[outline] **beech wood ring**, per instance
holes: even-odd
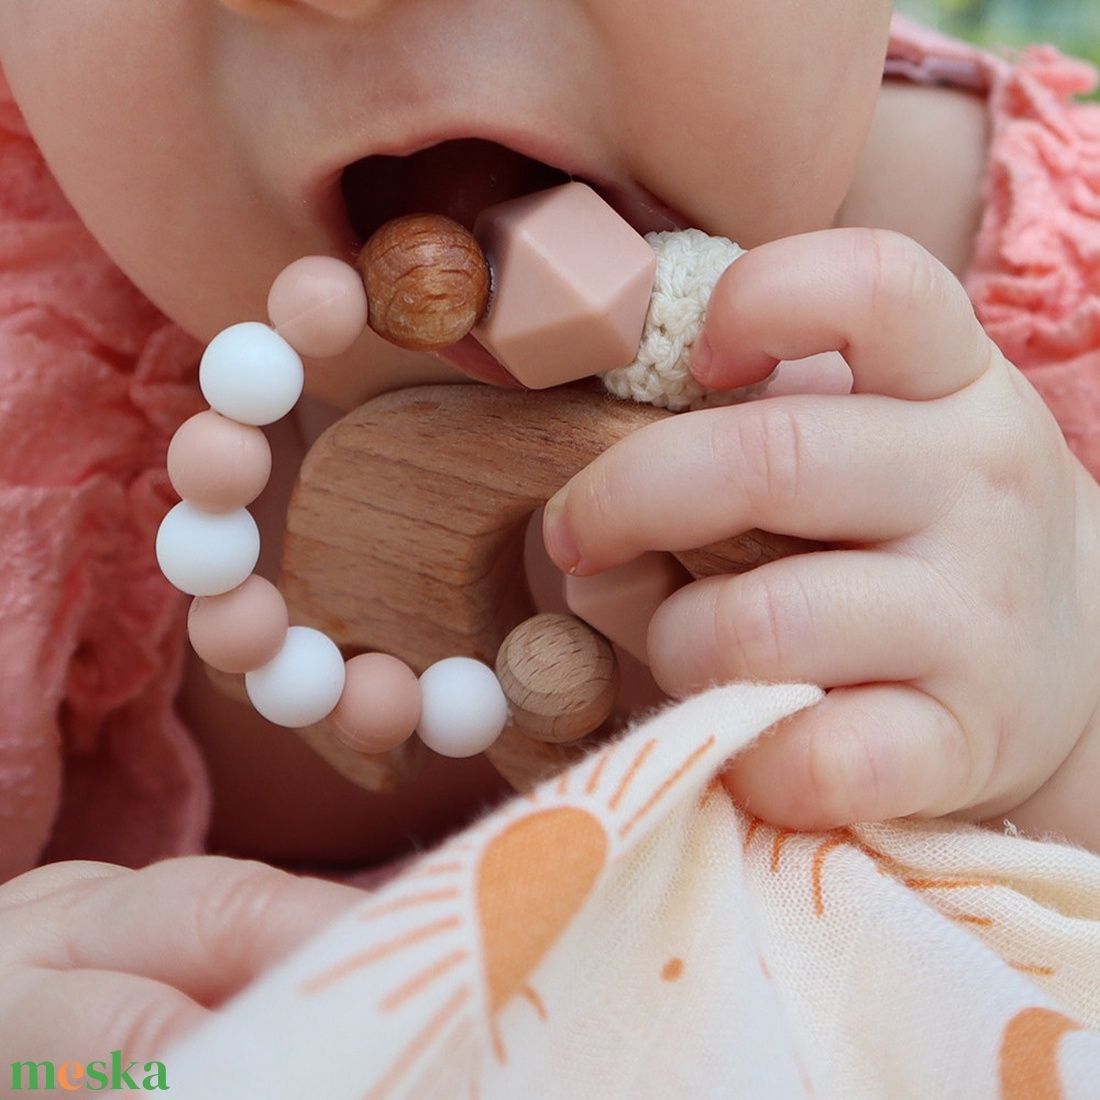
[[[348,655],[372,649],[392,653],[419,672],[439,658],[459,654],[492,663],[505,635],[534,612],[524,577],[523,540],[528,518],[570,477],[619,438],[670,413],[653,407],[621,401],[591,390],[561,388],[534,394],[475,385],[443,385],[402,390],[374,399],[341,419],[318,440],[303,464],[289,509],[280,583],[294,622],[324,630]],[[426,751],[415,737],[386,755],[364,756],[340,744],[322,723],[302,734],[341,774],[375,791],[399,786],[417,766],[417,756]],[[708,547],[675,555],[694,576],[743,571],[776,558],[816,548],[816,544],[796,538],[755,531]],[[521,790],[565,765],[585,745],[540,743],[511,726],[487,754],[500,772]]]

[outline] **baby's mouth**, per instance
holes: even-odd
[[[685,228],[688,222],[638,185],[582,178],[492,141],[478,138],[461,138],[444,141],[406,156],[372,155],[351,163],[342,171],[341,188],[350,224],[360,244],[389,219],[409,213],[435,213],[447,215],[470,229],[479,213],[487,207],[579,178],[593,188],[639,233]]]
[[[495,204],[562,184],[579,177],[488,139],[460,138],[444,141],[406,156],[374,154],[349,164],[341,174],[341,190],[350,226],[360,246],[387,221],[405,214],[430,213],[447,215],[470,230],[481,211]],[[638,233],[683,228],[687,223],[639,186],[580,179],[596,190]],[[458,344],[439,352],[438,356],[477,380],[506,385],[519,385],[473,337],[467,337]]]

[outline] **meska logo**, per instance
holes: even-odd
[[[143,1064],[144,1075],[139,1085],[135,1079],[137,1061],[132,1061],[123,1069],[121,1050],[111,1051],[110,1061],[95,1061],[85,1065],[79,1062],[67,1061],[57,1066],[51,1061],[38,1062],[24,1061],[11,1063],[11,1091],[74,1091],[82,1089],[93,1091],[128,1089],[133,1090],[169,1090],[166,1066],[157,1060]]]

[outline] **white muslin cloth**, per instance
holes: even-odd
[[[688,1100],[757,1098],[1078,1100],[1100,1095],[1100,858],[1076,849],[941,821],[863,825],[821,834],[793,834],[765,825],[734,806],[716,777],[726,759],[787,715],[816,702],[821,692],[809,686],[731,685],[668,708],[532,793],[514,800],[415,863],[218,1013],[210,1023],[163,1056],[176,1100],[455,1098],[486,1100]]]

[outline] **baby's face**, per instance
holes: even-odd
[[[233,321],[264,318],[267,291],[276,272],[299,255],[325,253],[348,258],[371,228],[407,208],[448,212],[468,222],[485,205],[574,175],[591,183],[641,229],[688,223],[748,245],[829,224],[852,179],[879,86],[891,5],[887,0],[417,0],[1,0],[0,63],[54,172],[87,225],[131,278],[168,314],[203,341]],[[456,377],[454,369],[434,357],[395,351],[368,332],[346,357],[309,366],[312,392],[347,407],[390,387]]]

